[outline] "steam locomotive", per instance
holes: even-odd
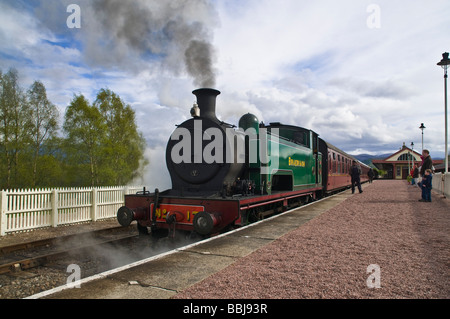
[[[168,141],[166,151],[166,164],[171,178],[172,188],[161,192],[157,189],[152,193],[146,190],[125,197],[125,205],[117,211],[117,220],[123,226],[128,226],[135,219],[141,234],[150,232],[155,237],[174,236],[176,231],[193,232],[202,236],[214,235],[230,227],[243,226],[261,219],[267,216],[330,194],[351,186],[350,168],[355,158],[320,138],[314,131],[293,125],[285,125],[277,122],[266,125],[258,120],[256,116],[249,113],[242,116],[237,128],[216,118],[216,100],[220,92],[214,89],[204,88],[191,92],[198,98],[191,111],[192,118],[178,125]],[[362,170],[361,182],[367,181],[369,166],[359,163]]]

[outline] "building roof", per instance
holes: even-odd
[[[372,160],[372,162],[376,167],[380,168],[384,165],[381,164],[410,164],[411,162],[408,158],[407,154],[409,154],[414,158],[414,162],[422,163],[421,154],[409,148],[404,144],[403,144],[402,148],[398,151],[389,156],[382,160]],[[437,165],[443,163],[443,160],[433,160],[433,165]],[[405,155],[407,156],[402,156]]]
[[[421,154],[409,148],[404,145],[400,150],[391,155],[384,159],[384,161],[399,161],[398,159],[401,155],[406,154],[411,154],[414,158],[415,161],[421,161]]]
[[[403,147],[398,151],[389,156],[382,160],[371,160],[374,165],[378,164],[387,163],[386,164],[395,162],[398,163],[408,163],[408,156],[403,157],[401,156],[409,154],[413,157],[414,161],[418,162],[422,161],[421,156],[421,154],[409,148],[404,144],[403,143]]]

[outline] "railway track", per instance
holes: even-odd
[[[55,238],[36,241],[0,248],[0,299],[23,298],[65,284],[70,276],[68,265],[77,264],[81,270],[81,278],[87,277],[146,258],[180,247],[187,243],[183,240],[175,240],[167,239],[153,240],[151,236],[140,236],[135,224],[126,228],[120,227]],[[188,244],[199,239],[188,239]]]
[[[124,228],[120,226],[115,227],[97,230],[91,231],[75,234],[62,236],[58,237],[50,238],[27,242],[1,247],[0,248],[0,257],[10,253],[22,250],[40,247],[45,246],[55,245],[59,242],[64,241],[91,236],[101,236],[106,234],[110,234],[115,232],[123,230]]]
[[[48,262],[60,257],[65,256],[73,252],[105,244],[119,243],[121,241],[125,241],[138,236],[138,234],[123,234],[126,229],[122,227],[116,227],[79,234],[63,236],[63,237],[45,239],[36,241],[17,244],[0,248],[0,258],[2,261],[0,265],[0,274],[22,271],[44,265]],[[116,235],[117,232],[121,235]]]

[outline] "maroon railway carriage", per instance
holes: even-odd
[[[350,172],[353,160],[357,161],[361,168],[361,183],[368,182],[368,172],[370,167],[348,154],[339,149],[333,145],[320,139],[319,146],[321,150],[322,154],[328,154],[323,156],[323,185],[325,194],[329,194],[351,187],[351,181]]]

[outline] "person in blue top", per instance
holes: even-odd
[[[430,169],[426,169],[425,171],[425,175],[424,175],[420,184],[421,185],[422,193],[422,199],[418,201],[425,202],[431,202],[431,198],[432,180],[432,170]]]

